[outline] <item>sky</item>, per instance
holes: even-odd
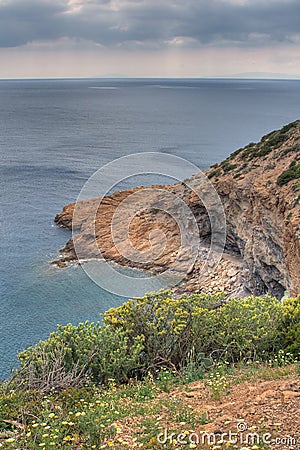
[[[195,77],[300,78],[300,0],[0,0],[0,78],[100,77]]]

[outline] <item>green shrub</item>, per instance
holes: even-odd
[[[194,331],[193,326],[195,311],[199,314],[209,314],[209,309],[224,300],[225,295],[222,293],[211,295],[199,295],[183,296],[178,299],[172,297],[170,291],[166,291],[146,295],[142,298],[136,298],[125,303],[119,307],[108,310],[104,316],[104,322],[116,329],[122,329],[131,339],[138,336],[143,336],[144,342],[144,362],[145,366],[170,364],[178,368],[185,365],[187,357],[194,344]],[[212,326],[207,316],[208,328],[209,330]],[[208,330],[203,329],[203,332],[208,339]]]
[[[293,161],[288,169],[283,172],[282,173],[278,178],[277,180],[277,184],[280,186],[282,186],[286,184],[295,179],[296,179],[300,178],[300,163],[298,164],[297,165],[295,161]]]
[[[291,353],[296,356],[300,355],[300,294],[295,298],[289,298],[285,300],[283,304],[284,314],[284,319],[282,331],[282,341],[283,347],[286,351]]]
[[[294,144],[290,147],[289,147],[282,151],[281,156],[285,156],[291,153],[298,153],[299,155],[300,149],[300,139],[296,140]]]
[[[2,431],[7,430],[11,430],[14,428],[14,424],[9,421],[5,421],[13,416],[15,422],[20,422],[26,420],[29,415],[35,416],[39,413],[40,407],[36,402],[37,398],[36,393],[32,392],[22,392],[21,396],[19,391],[12,391],[7,394],[4,392],[0,392],[0,437]],[[26,405],[26,408],[23,407]],[[1,438],[0,441],[1,444]]]
[[[251,160],[255,155],[257,148],[258,144],[252,144],[254,145],[250,145],[246,146],[241,154],[242,159]]]
[[[253,141],[246,146],[242,148],[240,148],[235,151],[231,154],[229,158],[230,160],[234,158],[240,154],[244,155],[245,157],[245,152],[250,149],[254,147],[256,145]]]
[[[245,358],[262,356],[279,350],[281,337],[279,329],[282,324],[284,313],[282,306],[276,299],[268,296],[264,297],[250,297],[246,299],[231,299],[224,305],[224,294],[182,296],[179,300],[172,298],[169,292],[150,294],[142,298],[131,300],[120,307],[109,310],[105,315],[105,323],[122,330],[132,338],[138,336],[144,336],[144,365],[166,364],[180,369],[191,363],[190,358],[191,352],[195,360],[199,360],[200,356],[208,357],[225,358],[235,361]]]
[[[284,126],[281,130],[282,133],[286,133],[290,131],[290,130],[294,128],[299,127],[300,121],[298,120],[295,121],[290,123]]]
[[[106,382],[108,378],[112,378],[119,382],[125,377],[129,370],[139,365],[139,358],[143,347],[141,338],[137,337],[130,338],[121,330],[113,330],[109,327],[96,323],[85,322],[75,326],[71,324],[64,326],[58,326],[58,330],[52,333],[47,341],[40,341],[35,347],[31,347],[19,354],[22,368],[17,374],[28,387],[42,389],[48,391],[53,388],[67,388],[79,384],[81,380],[85,381],[88,377],[95,381]]]
[[[217,324],[219,331],[218,336],[220,341],[219,345],[220,349],[224,351],[227,359],[234,361],[240,360],[244,358],[253,358],[262,357],[266,354],[277,352],[281,347],[281,336],[279,330],[284,317],[284,312],[282,306],[278,300],[269,296],[261,297],[255,297],[251,296],[243,299],[232,299],[219,310],[217,316]]]
[[[212,171],[208,174],[208,178],[210,179],[214,177],[218,178],[222,173],[222,170],[219,168],[216,169]]]
[[[260,157],[265,156],[270,153],[273,149],[274,148],[270,142],[266,142],[266,143],[260,146],[259,150],[255,155],[255,156]]]
[[[295,299],[288,299],[281,302],[268,296],[262,297],[251,296],[243,299],[226,298],[225,294],[221,292],[210,295],[184,295],[177,299],[170,291],[161,291],[127,301],[118,308],[112,308],[104,314],[104,325],[86,322],[78,325],[59,326],[57,331],[51,334],[47,341],[42,341],[35,346],[23,351],[19,356],[22,367],[16,375],[16,379],[23,386],[42,391],[48,391],[54,388],[59,390],[76,386],[89,380],[99,383],[106,383],[111,377],[118,383],[125,380],[128,376],[142,376],[157,373],[165,367],[173,373],[181,371],[186,379],[199,378],[216,361],[238,362],[244,360],[268,360],[282,350],[296,355],[300,354],[300,296]]]
[[[227,173],[233,170],[238,167],[238,164],[232,164],[228,161],[226,160],[225,162],[221,164],[221,166],[223,169],[224,173]]]

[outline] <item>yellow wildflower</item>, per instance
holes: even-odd
[[[63,441],[68,441],[72,440],[72,437],[70,435],[66,435],[68,436],[64,437]]]

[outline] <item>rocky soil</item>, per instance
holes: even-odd
[[[258,374],[243,381],[243,376],[232,377],[227,390],[219,399],[213,399],[210,390],[204,382],[196,381],[188,385],[184,390],[181,386],[172,390],[166,394],[162,394],[161,398],[167,397],[183,405],[186,411],[196,412],[203,417],[205,423],[192,429],[184,422],[176,423],[176,418],[170,421],[168,408],[164,408],[157,419],[157,423],[162,433],[165,429],[174,431],[174,440],[181,433],[185,433],[188,439],[195,443],[199,439],[199,444],[192,448],[222,450],[228,448],[232,449],[259,450],[267,449],[278,450],[295,450],[300,448],[300,423],[299,412],[300,404],[299,375],[291,373],[286,369],[287,375],[283,376],[285,368],[280,368],[277,373],[278,379],[276,379],[275,369],[268,374],[266,370],[260,377]],[[127,418],[118,422],[118,424],[122,430],[123,436],[128,443],[134,444],[133,431],[139,430],[142,435],[145,431],[141,425],[144,419]],[[155,445],[154,439],[144,448],[163,448],[163,445]],[[182,449],[190,446],[177,444],[175,448]],[[222,432],[224,441],[222,445]],[[201,437],[206,433],[206,438]],[[116,437],[115,443],[119,442]]]
[[[224,225],[218,215],[208,214],[206,208],[196,192],[204,192],[207,187],[203,181],[203,175],[197,174],[188,181],[167,186],[153,186],[116,192],[102,199],[91,199],[68,205],[54,218],[57,224],[74,230],[73,238],[68,241],[57,264],[62,265],[72,261],[101,257],[119,264],[159,272],[170,270],[184,272],[184,281],[175,289],[179,292],[211,292],[223,290],[235,296],[270,294],[281,298],[287,290],[291,296],[300,291],[300,120],[262,137],[259,143],[252,143],[234,153],[223,162],[212,166],[205,173],[221,199],[226,218],[226,247],[217,267],[204,273],[203,268],[209,266],[212,256],[209,252],[212,235],[212,224],[221,230]],[[183,240],[179,217],[187,217],[182,202],[188,207],[196,223],[197,230],[190,219],[185,222]],[[139,201],[138,192],[145,193],[146,188],[147,202]],[[208,207],[214,210],[214,199]],[[116,212],[121,205],[121,213],[117,217]],[[195,255],[195,241],[199,244]],[[124,200],[127,207],[122,208]]]

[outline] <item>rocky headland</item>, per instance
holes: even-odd
[[[140,187],[114,193],[101,199],[96,198],[77,202],[74,216],[75,203],[68,205],[54,218],[57,224],[74,231],[73,236],[67,243],[57,264],[61,266],[77,260],[78,249],[80,249],[80,260],[101,257],[122,265],[159,272],[172,268],[183,271],[185,276],[181,284],[174,289],[178,292],[199,292],[208,293],[223,290],[236,296],[271,294],[280,299],[287,290],[291,296],[300,292],[300,121],[296,121],[263,137],[259,143],[251,143],[235,152],[224,161],[209,168],[205,173],[221,199],[226,217],[226,243],[224,252],[217,267],[203,277],[201,273],[205,260],[208,256],[211,237],[211,220],[203,203],[190,186],[194,186],[201,190],[202,176],[196,173],[189,181],[165,186]],[[191,265],[188,251],[181,241],[180,229],[171,211],[179,208],[171,204],[166,209],[162,197],[163,190],[184,201],[196,220],[201,243],[197,257]],[[122,219],[114,220],[114,214],[123,201],[143,189],[148,191],[149,203],[156,207],[141,207],[137,213],[132,211],[130,206],[123,213]],[[142,255],[154,252],[156,258],[131,258],[132,248]],[[129,249],[127,240],[122,243],[124,223],[132,217],[128,230]],[[117,246],[115,236],[121,237]],[[165,243],[161,251],[162,235]],[[112,222],[114,231],[112,236]]]

